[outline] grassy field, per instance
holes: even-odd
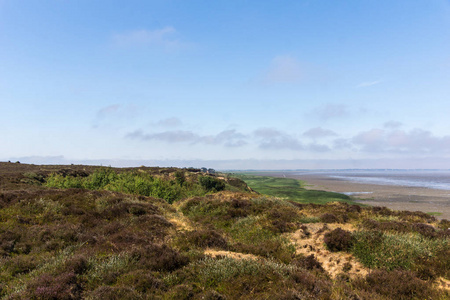
[[[259,193],[266,195],[280,198],[301,203],[308,203],[323,204],[336,201],[341,202],[345,202],[353,205],[354,203],[349,196],[342,194],[316,190],[308,190],[302,187],[304,186],[303,181],[289,178],[281,178],[265,176],[261,176],[244,173],[232,174],[246,182],[248,186]]]

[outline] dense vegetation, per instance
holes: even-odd
[[[99,168],[91,174],[81,173],[76,173],[72,175],[53,173],[48,176],[45,181],[45,185],[49,187],[62,188],[81,188],[93,190],[100,190],[100,189],[131,194],[155,197],[164,199],[170,203],[188,197],[205,195],[208,192],[215,192],[224,190],[226,186],[225,182],[209,176],[193,176],[186,178],[186,172],[182,170],[175,171],[173,177],[156,177],[146,172],[139,170],[129,171],[118,173],[111,168]]]
[[[446,286],[450,277],[450,222],[419,212],[394,211],[378,207],[362,207],[345,202],[350,199],[335,194],[318,192],[321,204],[307,203],[307,199],[292,201],[259,194],[250,190],[243,181],[225,176],[206,174],[194,169],[158,168],[117,169],[82,166],[40,166],[0,163],[0,298],[5,299],[339,299],[447,299],[450,295]]]

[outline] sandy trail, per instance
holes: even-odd
[[[326,233],[339,227],[340,228],[349,231],[353,231],[356,229],[350,224],[333,224],[313,223],[304,225],[308,228],[305,230],[300,229],[289,235],[290,240],[296,245],[296,250],[297,254],[302,254],[306,256],[313,254],[317,260],[321,263],[323,268],[334,278],[341,273],[345,273],[352,277],[359,276],[364,276],[368,274],[368,270],[354,257],[349,253],[341,251],[339,252],[332,252],[327,249],[324,240],[324,236]],[[344,270],[344,265],[351,266],[350,270]]]

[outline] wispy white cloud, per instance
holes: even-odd
[[[381,152],[402,153],[425,154],[450,153],[450,136],[439,137],[434,135],[429,131],[417,128],[410,131],[400,130],[396,129],[392,130],[380,129],[375,128],[370,130],[362,132],[352,138],[352,143],[361,147],[361,150],[368,152]]]
[[[157,126],[166,127],[177,127],[182,125],[182,121],[179,118],[175,117],[172,117],[168,118],[160,120],[157,122],[156,123]]]
[[[119,111],[121,105],[117,104],[113,104],[102,108],[97,111],[97,117],[100,118],[106,117]]]
[[[337,135],[334,131],[326,129],[324,129],[320,127],[315,127],[317,128],[312,128],[304,132],[303,135],[314,139],[319,138],[327,137],[331,136],[335,136]]]
[[[292,151],[297,153],[316,154],[333,151],[350,154],[361,155],[373,155],[377,157],[388,155],[446,155],[450,154],[450,136],[436,136],[432,132],[422,129],[404,130],[389,128],[375,128],[361,132],[345,138],[335,138],[331,140],[317,141],[318,138],[326,138],[339,136],[336,132],[318,127],[311,129],[300,135],[273,128],[259,128],[249,133],[243,133],[233,129],[226,130],[213,134],[206,135],[187,130],[171,130],[146,133],[140,130],[128,133],[125,138],[143,141],[157,141],[171,144],[204,145],[210,145],[226,147],[249,147],[259,151]],[[301,139],[302,135],[313,139],[313,143]]]
[[[361,83],[356,86],[357,88],[368,87],[373,86],[379,84],[383,82],[382,80],[375,80],[377,81],[373,81],[363,82]]]
[[[349,115],[349,110],[347,106],[342,104],[332,104],[328,103],[321,106],[313,110],[313,115],[315,115],[322,119],[326,120],[336,118],[340,118]]]
[[[389,122],[385,122],[383,125],[384,128],[392,129],[396,129],[402,126],[402,123],[401,122],[393,121],[387,121]]]
[[[182,130],[174,130],[152,133],[145,133],[141,130],[137,130],[126,135],[125,138],[135,139],[143,141],[161,141],[169,143],[183,143],[194,144],[217,145],[222,145],[228,147],[240,147],[247,144],[246,137],[244,134],[240,133],[233,129],[229,130],[226,130],[214,135],[201,135],[192,131]]]
[[[142,111],[136,106],[132,104],[113,104],[100,108],[95,114],[95,118],[94,118],[92,127],[97,128],[103,124],[108,123],[118,123],[118,121],[123,121],[133,119],[137,117]]]
[[[288,134],[273,128],[259,128],[253,132],[253,136],[257,139],[257,143],[259,144],[259,148],[264,149],[276,149],[280,150],[283,149],[287,149],[297,151],[303,150],[305,148],[300,141],[294,137]]]
[[[304,73],[301,66],[300,62],[295,58],[289,55],[284,55],[280,56],[276,56],[272,61],[268,71],[267,72],[264,77],[264,83],[296,83],[301,81],[304,77]]]
[[[164,49],[171,50],[180,48],[186,45],[185,43],[181,42],[181,40],[177,38],[177,32],[175,28],[171,26],[167,26],[160,29],[149,30],[143,29],[130,31],[121,33],[117,33],[112,36],[113,41],[116,45],[125,47],[134,46],[150,46],[163,47]]]

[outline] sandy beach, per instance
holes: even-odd
[[[328,177],[317,173],[297,175],[297,174],[275,172],[273,173],[263,173],[267,176],[286,177],[298,179],[307,182],[306,188],[351,194],[355,201],[372,206],[383,206],[397,210],[422,211],[427,213],[434,212],[442,213],[435,216],[440,219],[450,219],[450,191],[436,189],[417,187],[411,187],[391,185],[384,185],[360,183]]]

